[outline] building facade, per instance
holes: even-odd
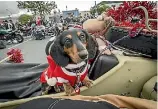
[[[86,15],[88,15],[86,14],[90,15],[90,11],[80,11],[80,16],[81,14],[82,18]]]
[[[69,16],[73,15],[74,17],[78,17],[80,14],[78,9],[74,9],[76,10],[72,10],[62,11],[63,18],[69,17]]]

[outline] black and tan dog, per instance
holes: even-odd
[[[71,30],[67,30],[62,33],[58,36],[54,38],[55,39],[49,41],[46,47],[46,50],[47,58],[49,66],[42,74],[40,80],[42,82],[43,86],[42,85],[43,92],[46,92],[50,89],[46,86],[55,86],[55,89],[58,89],[57,86],[63,85],[65,90],[66,94],[70,95],[72,92],[76,90],[76,85],[78,88],[78,84],[82,82],[85,86],[90,87],[92,83],[91,79],[90,81],[87,75],[88,73],[89,64],[89,60],[93,59],[95,57],[97,49],[97,47],[96,43],[93,39],[85,30],[79,29],[73,29]]]

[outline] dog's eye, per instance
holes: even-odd
[[[83,42],[87,41],[86,40],[86,39],[85,35],[81,34],[83,35],[80,35],[80,40]]]
[[[65,44],[64,44],[66,48],[68,48],[72,47],[72,40],[70,39],[66,39],[65,42]]]

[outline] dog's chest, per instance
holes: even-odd
[[[58,84],[60,84],[66,82],[68,80],[73,86],[76,82],[77,81],[83,81],[83,80],[87,74],[88,72],[88,64],[84,62],[81,63],[77,65],[78,64],[70,64],[67,66],[63,68],[63,67],[58,68],[55,70],[59,72],[57,74],[56,72],[56,77],[59,78],[61,79],[58,79]],[[62,82],[61,80],[62,78]]]

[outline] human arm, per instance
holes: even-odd
[[[71,96],[67,97],[69,96],[59,97],[52,97],[55,98],[61,98],[66,99],[77,100],[92,101],[104,101],[114,105],[115,106],[121,109],[123,108],[130,109],[156,109],[157,105],[157,102],[155,101],[143,99],[139,98],[131,97],[122,96],[110,94],[105,94],[107,95],[95,96],[85,96],[79,95],[75,96]]]
[[[99,97],[110,102],[116,105],[120,108],[137,109],[156,109],[157,105],[157,102],[150,100],[138,98],[132,97],[120,96],[120,95],[106,94],[108,95],[103,95]]]

